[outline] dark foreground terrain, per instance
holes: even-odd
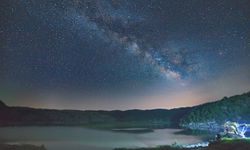
[[[37,146],[25,144],[21,145],[14,145],[4,144],[0,144],[0,150],[45,150],[47,149],[43,146]]]
[[[113,150],[250,150],[250,140],[226,140],[224,141],[214,142],[210,143],[208,147],[200,148],[202,147],[196,148],[182,148],[178,146],[163,146],[152,148],[137,148],[135,149],[119,148]],[[36,146],[27,144],[19,145],[0,144],[0,150],[45,150],[47,149],[43,146]]]
[[[153,148],[142,148],[134,149],[118,148],[114,150],[250,150],[250,141],[248,140],[234,140],[232,141],[223,141],[210,143],[208,147],[202,148],[181,148],[177,146],[164,146]]]

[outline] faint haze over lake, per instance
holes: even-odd
[[[130,133],[117,132],[98,130],[89,129],[78,127],[2,127],[0,130],[0,142],[24,144],[44,145],[49,150],[77,150],[81,149],[96,150],[111,150],[118,147],[150,147],[159,145],[163,145],[172,144],[178,141],[178,144],[185,144],[196,143],[202,141],[202,137],[189,135],[177,135],[173,133],[181,130],[177,129],[158,129],[153,132],[147,133],[138,134]]]

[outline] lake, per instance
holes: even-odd
[[[83,127],[0,127],[0,142],[8,143],[29,144],[40,145],[44,145],[49,150],[112,150],[113,148],[124,147],[128,148],[145,147],[149,147],[161,145],[167,145],[172,144],[176,142],[179,144],[188,144],[197,143],[202,141],[202,136],[187,135],[173,134],[176,132],[180,131],[180,129],[157,129],[152,132],[136,134],[137,133],[130,133],[110,131],[99,130],[82,128]]]

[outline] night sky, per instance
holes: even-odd
[[[2,0],[0,6],[0,98],[6,103],[13,106],[24,106],[63,109],[135,109],[169,108],[191,106],[250,91],[250,0],[114,0],[110,1],[98,0]]]

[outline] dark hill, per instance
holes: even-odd
[[[210,129],[212,130],[220,128],[222,124],[226,121],[234,121],[242,123],[250,123],[250,92],[247,93],[230,97],[224,97],[222,100],[193,107],[193,110],[182,118],[181,121],[180,125],[184,127],[195,129]]]
[[[3,103],[0,99],[0,108],[2,107],[6,107],[8,106],[4,104],[6,103]]]
[[[180,108],[168,110],[166,109],[142,110],[112,111],[89,111],[67,110],[36,109],[24,107],[7,107],[4,103],[0,102],[0,126],[18,126],[37,125],[41,126],[45,125],[80,126],[96,128],[126,128],[130,127],[137,128],[141,127],[148,128],[181,127],[196,129],[213,129],[219,129],[224,122],[228,120],[250,123],[250,92],[240,95],[233,96],[228,98],[226,97],[219,101],[214,102],[188,108]]]
[[[174,127],[178,126],[181,116],[187,113],[192,109],[188,108],[182,108],[174,110],[154,109],[156,110],[138,110],[116,111],[88,111],[66,110],[59,110],[41,109],[37,109],[22,107],[8,107],[0,109],[0,126],[18,126],[37,125],[41,126],[46,125],[80,126],[98,128],[123,128],[132,127],[136,128],[140,127],[149,128],[155,128]]]

